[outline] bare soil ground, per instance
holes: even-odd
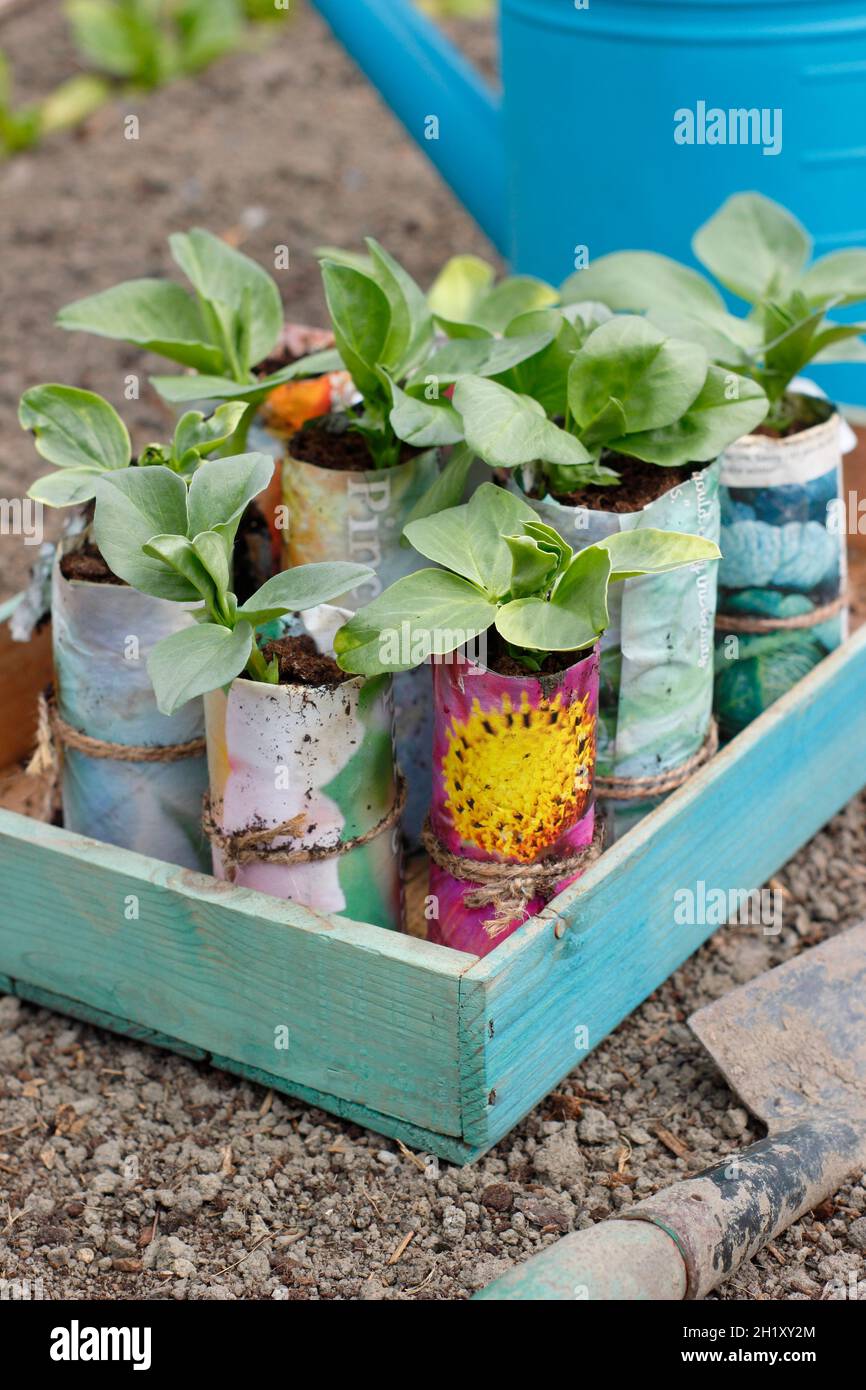
[[[750,1142],[756,1130],[684,1024],[691,1010],[866,914],[866,801],[854,801],[780,876],[786,894],[782,932],[768,937],[761,928],[724,928],[492,1153],[472,1168],[455,1170],[316,1111],[193,1063],[58,1017],[7,997],[0,1000],[0,1279],[29,1279],[45,1297],[192,1299],[452,1299],[466,1296],[539,1248]],[[166,233],[196,222],[236,237],[248,252],[271,264],[275,245],[288,244],[293,264],[280,281],[288,315],[316,322],[323,308],[313,248],[324,241],[351,245],[370,232],[395,251],[424,283],[455,250],[489,251],[481,236],[313,15],[304,12],[261,54],[238,54],[197,80],[139,100],[118,99],[77,139],[64,138],[0,168],[6,238],[0,268],[4,306],[0,347],[0,493],[17,496],[41,466],[16,421],[16,401],[26,385],[57,379],[99,390],[120,405],[126,375],[143,370],[137,352],[53,329],[53,314],[67,300],[131,276],[166,272]],[[745,1268],[721,1291],[724,1298],[812,1300],[866,1295],[866,1181],[854,1180]],[[46,89],[73,67],[54,0],[9,15],[0,30],[24,97]],[[138,443],[162,433],[168,419],[146,388],[128,411]],[[0,593],[12,593],[25,576],[27,557],[18,540],[1,539]],[[495,50],[485,26],[460,26],[460,40],[490,66]],[[123,140],[123,117],[140,115],[140,141]]]

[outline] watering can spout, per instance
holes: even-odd
[[[409,0],[314,0],[315,6],[339,39],[499,250],[508,253],[506,167],[502,115],[498,98],[474,69]]]

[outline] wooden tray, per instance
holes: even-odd
[[[22,781],[19,765],[34,743],[37,693],[51,676],[48,632],[26,649],[12,643],[5,623],[13,605],[6,605],[0,638],[0,813],[0,988],[41,1005],[231,1071],[457,1163],[471,1161],[492,1146],[716,929],[713,925],[681,926],[674,922],[675,893],[704,884],[725,890],[759,887],[866,783],[866,627],[858,632],[601,858],[584,877],[483,960],[369,925],[329,917],[40,823],[41,788]],[[851,548],[855,618],[866,619],[866,537],[855,536]],[[849,485],[866,497],[866,442],[850,460]],[[414,865],[410,898],[424,893],[423,865]],[[127,906],[137,900],[138,918],[128,921]]]

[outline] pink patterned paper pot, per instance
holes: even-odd
[[[350,560],[373,567],[377,579],[343,597],[339,602],[354,612],[397,580],[429,563],[408,545],[401,545],[402,531],[416,502],[429,490],[438,475],[438,451],[431,448],[395,466],[366,472],[329,468],[288,456],[283,463],[283,497],[285,509],[284,568],[315,561]],[[400,673],[394,680],[397,756],[410,788],[402,827],[411,843],[416,841],[430,803],[430,775],[429,752],[432,735],[432,713],[429,676],[423,670]]]
[[[395,811],[398,793],[394,765],[390,679],[354,677],[335,685],[267,684],[236,678],[226,694],[220,689],[205,697],[211,814],[214,825],[213,862],[215,875],[326,914],[335,913],[393,930],[400,928],[402,912],[402,867]],[[320,650],[329,650],[335,625],[316,628],[323,614],[335,611],[324,606],[304,615],[305,624]],[[285,862],[285,856],[302,851],[302,862]],[[285,833],[274,836],[275,827],[285,827]]]
[[[540,860],[560,859],[592,844],[595,824],[593,799],[598,705],[599,654],[596,648],[582,660],[555,675],[505,676],[458,655],[433,666],[434,711],[433,782],[430,828],[441,848],[466,860],[528,866]],[[501,921],[502,912],[490,905],[471,905],[479,884],[459,878],[431,859],[430,896],[436,915],[428,922],[428,940],[483,957],[581,873],[566,874],[543,895],[535,896],[513,920]]]

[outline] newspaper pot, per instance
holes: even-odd
[[[57,713],[75,731],[109,744],[158,749],[180,747],[205,737],[202,701],[193,700],[170,717],[159,712],[145,665],[154,644],[192,622],[182,605],[144,595],[126,585],[65,579],[59,567],[62,556],[75,542],[65,542],[58,550],[52,574],[52,621]],[[64,826],[70,831],[193,869],[209,869],[209,850],[201,830],[201,801],[208,782],[205,753],[172,761],[126,761],[121,758],[95,757],[68,745],[63,748],[61,789]]]
[[[842,466],[842,421],[832,405],[810,399],[811,408],[827,417],[809,428],[781,439],[760,435],[745,436],[724,453],[721,470],[722,561],[719,574],[719,620],[717,633],[715,706],[722,734],[732,737],[814,667],[848,636],[846,527]]]
[[[710,728],[713,694],[713,645],[717,592],[718,564],[702,562],[667,574],[641,577],[612,585],[609,592],[610,623],[601,643],[598,749],[598,777],[641,778],[661,776],[682,766],[703,748]],[[565,505],[548,495],[542,501],[532,497],[533,471],[526,468],[511,485],[525,484],[523,495],[542,520],[556,528],[577,549],[622,530],[653,528],[691,533],[719,542],[719,463],[696,470],[690,479],[673,487],[638,511],[619,513]],[[602,800],[610,839],[620,836],[659,800]]]
[[[430,828],[443,850],[467,860],[525,866],[539,859],[559,859],[592,844],[595,824],[593,798],[598,698],[599,653],[595,650],[557,675],[504,676],[460,655],[433,665],[434,731]],[[473,906],[469,901],[479,884],[455,876],[431,858],[429,940],[481,956],[493,949],[580,873],[572,873],[551,885],[551,891],[536,897],[512,920],[503,922],[495,905]]]
[[[219,838],[213,843],[213,870],[216,877],[299,903],[319,913],[336,913],[390,929],[400,929],[402,908],[402,881],[399,836],[393,821],[365,843],[333,855],[326,852],[368,834],[390,817],[397,793],[394,763],[390,680],[384,676],[370,681],[357,676],[335,686],[269,685],[240,678],[205,697],[211,812],[221,835],[239,835],[252,830],[265,832],[261,840],[276,849],[314,851],[314,857],[303,863],[282,863],[263,857],[237,863]],[[268,838],[267,831],[291,821],[291,834]]]
[[[287,456],[282,466],[286,528],[284,535],[284,568],[313,561],[354,560],[376,570],[376,580],[338,600],[352,612],[365,604],[393,582],[428,563],[410,547],[401,544],[402,531],[416,502],[431,486],[438,474],[438,451],[433,448],[391,468],[363,472],[331,469]],[[399,674],[394,681],[397,757],[408,783],[408,799],[402,825],[409,841],[416,844],[430,801],[431,779],[429,757],[432,734],[432,710],[429,678],[424,670]]]

